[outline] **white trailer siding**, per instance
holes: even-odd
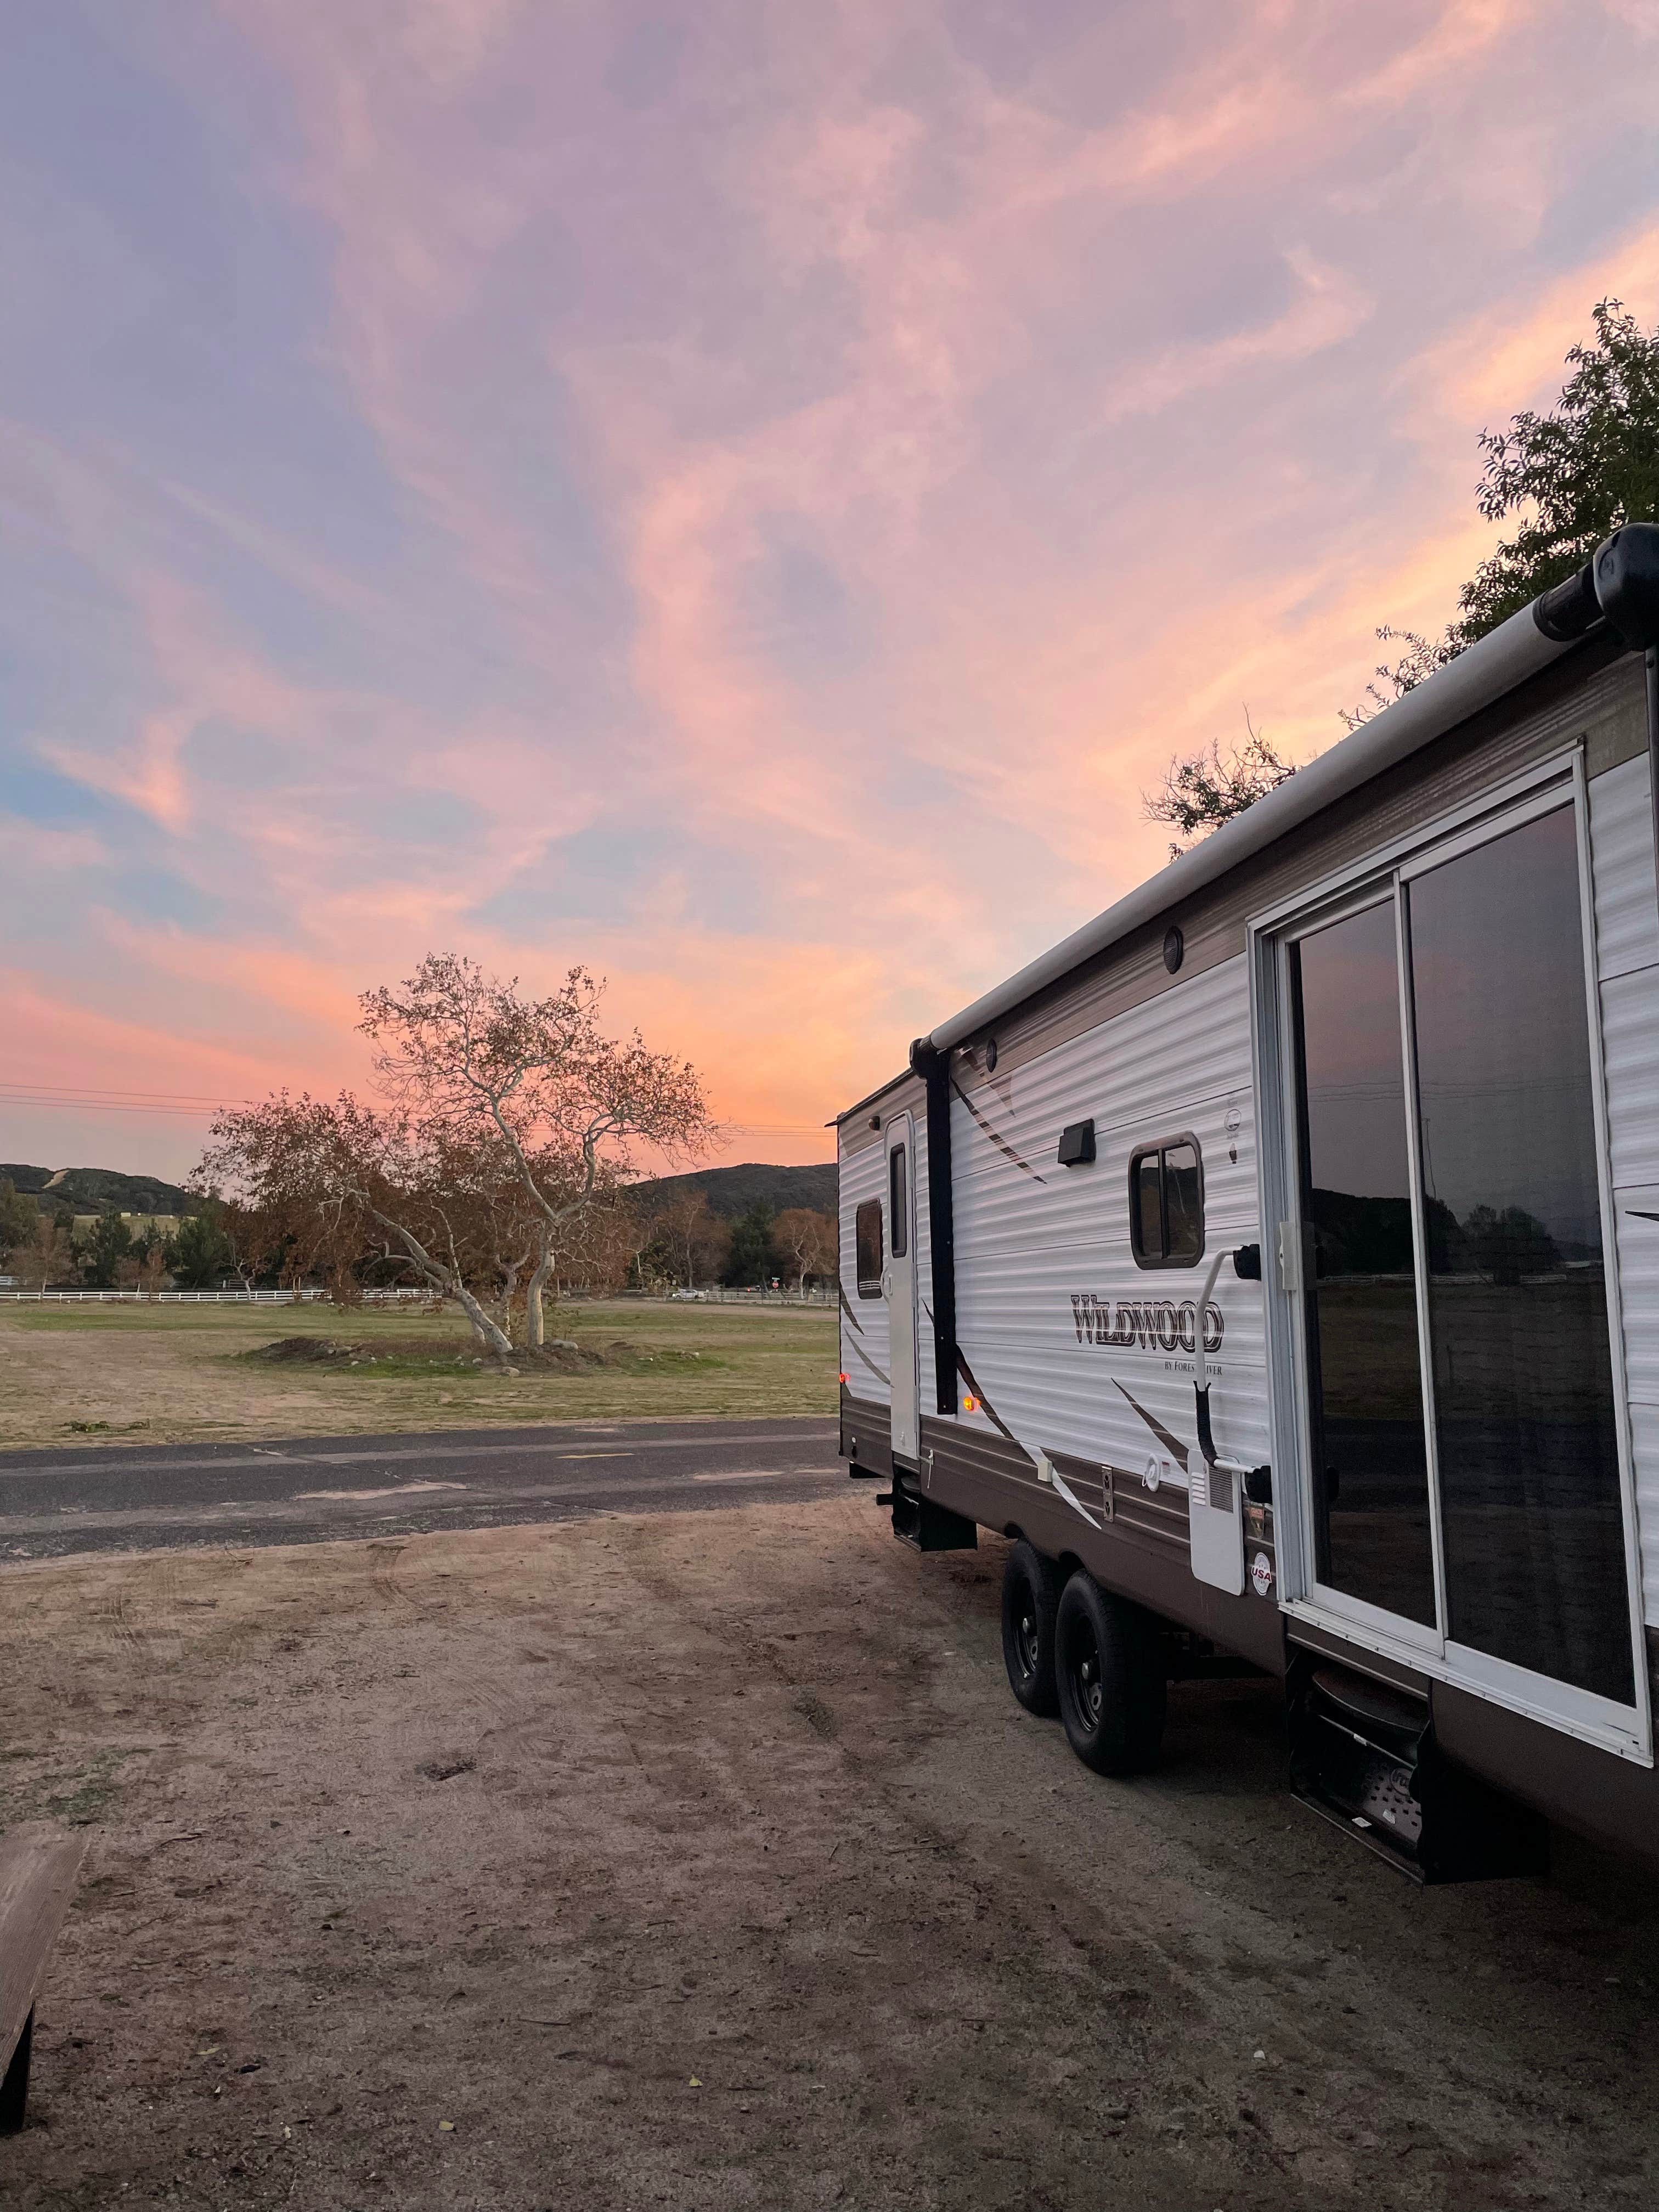
[[[1098,1343],[1085,1318],[1099,1310],[1194,1301],[1211,1254],[1260,1238],[1246,962],[1236,957],[1062,1043],[1006,1076],[981,1079],[953,1107],[958,1344],[988,1407],[1021,1443],[1138,1473],[1161,1447],[1129,1397],[1189,1446],[1195,1446],[1193,1358],[1157,1342]],[[1207,1261],[1195,1267],[1146,1269],[1136,1264],[1129,1242],[1128,1160],[1135,1146],[1184,1134],[1197,1138],[1202,1160]],[[1212,1392],[1216,1444],[1223,1455],[1255,1464],[1268,1455],[1261,1285],[1240,1279],[1226,1267],[1214,1293],[1224,1325]],[[1093,1164],[1061,1168],[1055,1157],[1062,1127],[1092,1118],[1097,1153]],[[963,1424],[992,1429],[989,1413],[962,1414]],[[1099,1302],[1079,1313],[1073,1297]]]
[[[859,1400],[888,1407],[890,1403],[890,1335],[886,1300],[881,1297],[865,1297],[859,1295],[854,1218],[860,1204],[874,1199],[883,1206],[884,1252],[886,1247],[886,1164],[884,1146],[872,1139],[848,1150],[843,1144],[839,1164],[839,1199],[842,1303],[840,1320],[840,1370],[848,1377],[847,1388]]]
[[[1589,788],[1597,969],[1614,1211],[1614,1255],[1620,1300],[1646,1624],[1659,1626],[1659,896],[1656,878],[1649,763],[1645,757],[1628,760],[1591,781]]]

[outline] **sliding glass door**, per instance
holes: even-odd
[[[1283,939],[1283,981],[1293,1093],[1292,1162],[1304,1413],[1313,1594],[1358,1618],[1381,1614],[1407,1644],[1522,1670],[1626,1708],[1637,1702],[1575,804],[1565,790],[1508,823],[1393,871],[1347,908],[1314,918]]]
[[[1574,813],[1566,805],[1422,873],[1407,884],[1429,1269],[1429,1310],[1449,1640],[1627,1705],[1634,1686]]]
[[[1437,1625],[1398,968],[1397,912],[1393,896],[1315,931],[1290,947],[1290,978],[1297,1061],[1313,1533],[1319,1580],[1334,1589],[1434,1631]]]

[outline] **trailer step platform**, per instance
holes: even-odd
[[[925,1495],[908,1476],[895,1470],[892,1490],[878,1494],[877,1503],[890,1505],[894,1535],[924,1553],[978,1548],[976,1523]]]
[[[1547,1870],[1547,1828],[1540,1817],[1447,1759],[1436,1746],[1429,1698],[1304,1650],[1293,1657],[1287,1683],[1292,1788],[1298,1800],[1417,1882],[1431,1884],[1542,1874]]]

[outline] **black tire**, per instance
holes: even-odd
[[[1060,1711],[1054,1666],[1055,1626],[1061,1582],[1058,1568],[1023,1540],[1014,1546],[1006,1566],[1002,1589],[1002,1644],[1008,1680],[1016,1700],[1027,1711],[1043,1717],[1054,1717]]]
[[[1105,1592],[1081,1568],[1071,1575],[1060,1598],[1055,1632],[1055,1674],[1060,1715],[1071,1747],[1086,1765],[1103,1775],[1123,1776],[1146,1771],[1158,1761],[1165,1716],[1166,1675],[1161,1631],[1156,1618],[1132,1602]]]

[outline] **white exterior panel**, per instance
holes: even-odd
[[[1193,1355],[1170,1337],[1183,1304],[1191,1310],[1215,1251],[1259,1239],[1246,965],[1240,957],[1176,987],[955,1101],[953,1127],[958,1343],[988,1410],[962,1417],[988,1429],[999,1419],[1023,1445],[1139,1471],[1152,1456],[1170,1456],[1135,1404],[1196,1455]],[[1197,1139],[1202,1161],[1206,1255],[1198,1267],[1143,1268],[1129,1243],[1127,1176],[1135,1146],[1184,1134]],[[1261,1285],[1239,1279],[1227,1266],[1216,1287],[1223,1342],[1210,1357],[1215,1442],[1221,1456],[1255,1464],[1268,1455]],[[1093,1118],[1097,1156],[1093,1163],[1066,1169],[1055,1161],[1060,1131],[1067,1123]],[[1129,1343],[1097,1341],[1114,1325],[1133,1334]],[[1183,1464],[1158,1475],[1185,1488]]]
[[[858,1398],[886,1406],[890,1401],[890,1353],[886,1304],[881,1297],[863,1297],[859,1295],[854,1223],[858,1205],[871,1199],[878,1200],[884,1208],[884,1248],[885,1251],[886,1161],[884,1148],[878,1144],[866,1144],[850,1152],[843,1150],[838,1164],[842,1300],[840,1321],[840,1371],[847,1375],[848,1389]]]
[[[1595,778],[1589,787],[1596,957],[1614,1211],[1613,1261],[1618,1272],[1643,1577],[1644,1621],[1659,1626],[1659,896],[1656,893],[1648,760],[1639,756]]]

